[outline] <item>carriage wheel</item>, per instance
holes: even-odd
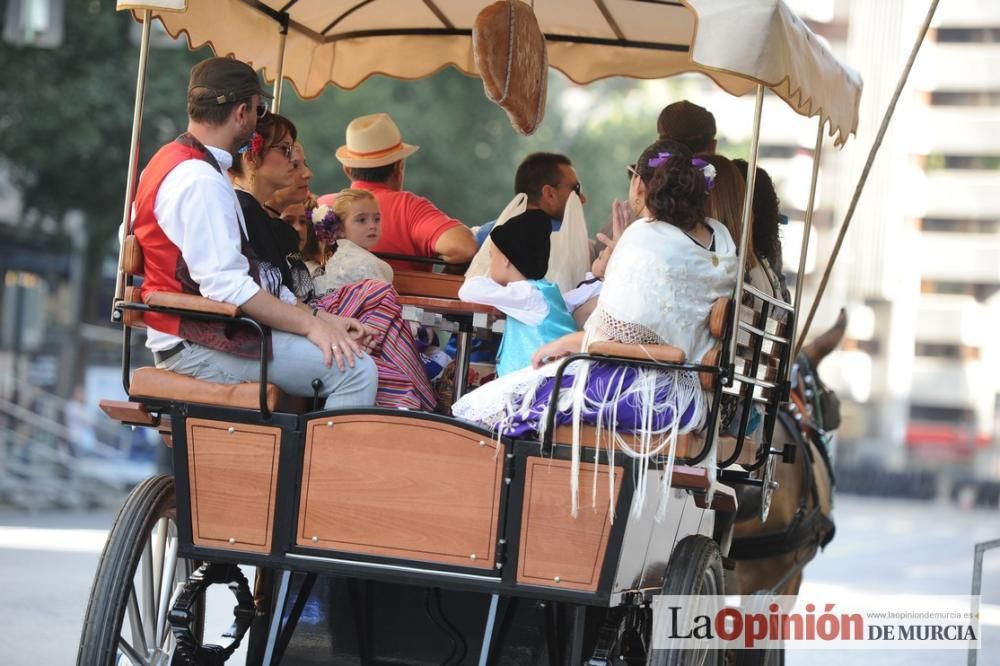
[[[763,467],[760,507],[759,514],[761,523],[765,523],[768,517],[774,492],[780,486],[775,479],[777,460],[777,455],[769,453],[768,458]]]
[[[785,662],[784,656],[785,652],[783,647],[763,650],[735,650],[735,666],[784,666]]]
[[[130,493],[116,519],[101,557],[85,617],[78,654],[77,666],[166,666],[170,664],[176,644],[167,617],[173,597],[192,571],[192,562],[177,556],[178,544],[174,479],[169,476],[157,476],[145,480]]]
[[[766,649],[744,650],[734,650],[734,666],[783,666],[785,662],[784,657],[784,646],[780,645]],[[756,613],[765,612],[768,605],[775,597],[770,591],[761,590],[753,593],[749,600],[749,610]]]
[[[722,559],[717,543],[711,539],[702,535],[691,535],[681,540],[674,549],[667,566],[662,594],[670,596],[691,595],[720,596],[724,594]],[[725,658],[724,651],[707,649],[699,650],[683,649],[685,650],[653,650],[650,654],[649,664],[653,666],[722,666]]]

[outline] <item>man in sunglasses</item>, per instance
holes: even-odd
[[[552,221],[552,232],[559,231],[570,195],[575,192],[582,203],[586,203],[586,197],[583,192],[582,185],[570,159],[566,155],[555,153],[537,152],[529,155],[521,162],[515,174],[514,185],[515,194],[525,194],[527,198],[526,209],[538,209],[547,213]],[[495,220],[478,227],[476,233],[477,245],[481,247],[495,225]]]
[[[233,154],[253,140],[258,118],[266,114],[265,93],[254,70],[243,62],[226,58],[211,58],[192,67],[187,96],[189,121],[186,133],[160,149],[145,168],[138,184],[131,225],[144,257],[143,302],[154,292],[179,292],[231,304],[270,329],[268,379],[290,395],[312,396],[312,381],[319,378],[326,409],[373,405],[378,376],[373,361],[361,349],[366,329],[356,320],[318,315],[305,306],[284,301],[260,285],[257,259],[247,239],[246,223],[226,171],[232,164]],[[252,329],[163,313],[146,312],[143,316],[148,329],[147,342],[157,367],[219,383],[254,381],[259,377],[259,338]]]

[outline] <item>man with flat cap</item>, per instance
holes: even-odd
[[[252,140],[258,119],[266,114],[265,93],[254,70],[243,62],[226,58],[211,58],[192,67],[187,99],[189,124],[186,132],[160,149],[145,168],[138,184],[131,226],[144,254],[143,299],[158,291],[187,293],[238,306],[243,312],[271,329],[268,380],[290,395],[311,396],[313,379],[322,381],[320,392],[328,409],[373,406],[377,385],[377,370],[362,348],[368,332],[360,322],[309,309],[285,290],[272,293],[260,286],[257,260],[248,241],[245,221],[233,188],[225,173],[232,163],[233,154]],[[158,367],[210,381],[232,384],[259,379],[259,339],[251,329],[150,311],[143,316],[148,329],[147,344]]]

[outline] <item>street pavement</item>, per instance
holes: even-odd
[[[806,569],[803,593],[871,594],[968,594],[971,586],[973,544],[1000,538],[1000,512],[993,510],[960,510],[954,505],[840,496],[836,504],[837,537]],[[75,663],[77,642],[94,572],[107,530],[115,516],[110,512],[82,513],[46,512],[40,513],[0,512],[0,570],[4,582],[0,605],[0,666],[70,666]],[[789,666],[883,665],[888,666],[956,666],[968,663],[964,651],[891,651],[867,652],[789,651],[786,662]],[[985,557],[983,602],[1000,609],[1000,551],[992,551]],[[979,665],[1000,665],[1000,621],[995,612],[983,632],[984,648],[979,655]]]

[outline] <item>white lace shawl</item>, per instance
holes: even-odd
[[[380,280],[393,283],[393,271],[389,265],[367,250],[346,239],[338,239],[336,252],[328,259],[322,272],[315,270],[313,275],[316,296],[322,296],[342,286],[368,279]],[[313,267],[309,265],[311,272]]]
[[[595,311],[585,324],[588,341],[607,339],[629,343],[665,343],[681,348],[690,362],[699,362],[714,345],[706,323],[714,300],[732,293],[737,267],[735,243],[723,225],[714,219],[706,218],[714,233],[715,251],[706,250],[677,227],[660,221],[641,219],[629,226],[620,239],[608,264],[604,283]]]

